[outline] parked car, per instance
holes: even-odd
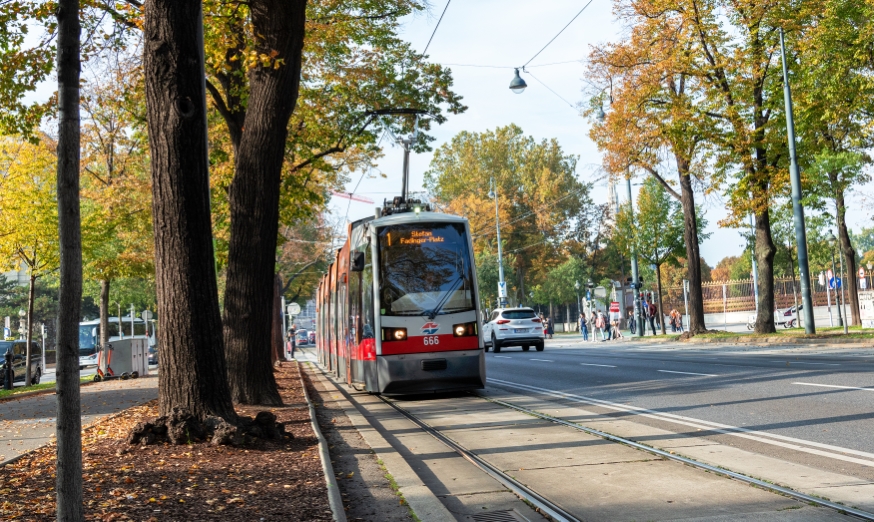
[[[503,347],[512,346],[520,346],[523,351],[528,351],[532,345],[538,351],[543,351],[545,335],[541,321],[533,309],[520,307],[518,308],[503,308],[494,310],[483,327],[483,332],[486,352],[491,347],[497,354]]]
[[[309,344],[309,331],[301,329],[296,331],[295,336],[296,334],[296,346],[304,346]]]
[[[25,382],[27,369],[26,361],[26,341],[20,340],[15,341],[0,341],[0,370],[2,373],[0,380],[5,388],[6,378],[6,362],[5,355],[11,349],[13,356],[13,382]],[[31,342],[31,384],[38,384],[43,372],[41,366],[41,351],[37,342]]]

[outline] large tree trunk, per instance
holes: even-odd
[[[152,179],[157,307],[162,326],[158,334],[162,352],[159,376],[159,407],[161,415],[169,415],[176,406],[200,418],[213,414],[232,422],[237,420],[227,383],[212,241],[206,123],[201,0],[151,0],[145,3],[144,62]]]
[[[688,170],[688,163],[678,159],[677,163],[680,173],[681,201],[684,217],[684,236],[687,253],[686,257],[687,261],[689,286],[688,295],[689,332],[693,335],[706,332],[703,303],[702,282],[696,211],[691,180]]]
[[[278,230],[280,186],[288,123],[297,101],[305,20],[306,1],[254,0],[249,3],[253,32],[257,36],[256,47],[258,52],[282,61],[278,67],[268,66],[254,68],[250,74],[250,89],[243,133],[236,158],[235,175],[229,193],[231,224],[224,316],[224,334],[228,364],[228,379],[233,399],[244,404],[280,405],[281,401],[272,372],[272,347],[271,336],[276,248]]]
[[[761,211],[755,213],[755,253],[757,262],[758,282],[758,310],[756,318],[754,332],[759,333],[775,333],[774,312],[775,308],[773,270],[773,262],[776,251],[772,238],[769,211],[766,207]]]
[[[839,239],[844,257],[845,273],[844,280],[846,287],[846,298],[850,313],[850,318],[845,317],[844,320],[848,321],[848,325],[857,326],[861,324],[859,298],[858,297],[858,285],[856,257],[856,253],[852,245],[846,223],[845,215],[846,211],[844,196],[843,191],[838,191],[835,198],[837,213],[837,224]]]
[[[56,424],[57,457],[56,462],[56,517],[59,522],[78,522],[83,520],[82,462],[81,443],[81,418],[78,326],[79,328],[82,287],[81,230],[79,192],[80,132],[79,110],[80,46],[79,0],[59,0],[56,13],[58,20],[57,49],[58,103],[57,190],[60,263],[59,302],[56,354],[56,393],[57,401]]]
[[[30,386],[32,381],[31,356],[33,325],[33,312],[34,304],[35,284],[36,278],[31,269],[29,281],[28,303],[26,333],[26,346],[25,355],[27,363],[26,368],[26,376],[25,387]]]
[[[108,342],[109,338],[109,334],[108,330],[109,298],[111,282],[108,278],[100,281],[100,295],[99,310],[100,316],[98,348],[104,347]]]
[[[660,269],[661,265],[659,263],[656,267],[657,282],[658,300],[658,308],[659,314],[658,318],[661,330],[662,335],[666,335],[665,322],[664,324],[663,302],[662,292],[661,275]]]

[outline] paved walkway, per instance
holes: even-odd
[[[51,393],[0,402],[0,465],[21,454],[53,441],[55,434],[55,419],[57,403],[55,394]],[[151,376],[124,381],[119,380],[86,385],[81,390],[82,418],[83,427],[102,418],[128,408],[158,398],[158,378],[156,374]]]

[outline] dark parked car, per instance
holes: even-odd
[[[5,386],[6,372],[5,355],[11,349],[13,356],[13,371],[14,375],[13,382],[25,382],[26,378],[26,341],[19,340],[15,341],[0,341],[0,370],[2,373],[0,380]],[[41,351],[37,342],[31,342],[31,384],[38,384],[42,375],[41,362]]]

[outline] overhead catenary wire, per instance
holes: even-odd
[[[507,65],[499,65],[477,64],[449,63],[441,63],[441,65],[446,66],[481,68],[506,69],[514,69],[518,67]],[[526,69],[560,65],[572,63],[583,63],[583,59],[578,59],[576,60],[571,60],[533,65],[528,65]]]
[[[576,109],[574,105],[559,94],[534,75],[530,71],[526,71],[528,75],[535,79],[539,83],[544,86],[544,87],[570,106],[571,108]]]
[[[557,39],[559,35],[571,25],[576,18],[591,4],[593,0],[589,0],[577,14],[545,45],[530,59],[526,63],[522,65],[522,68],[526,67],[529,64],[540,54],[552,43]]]

